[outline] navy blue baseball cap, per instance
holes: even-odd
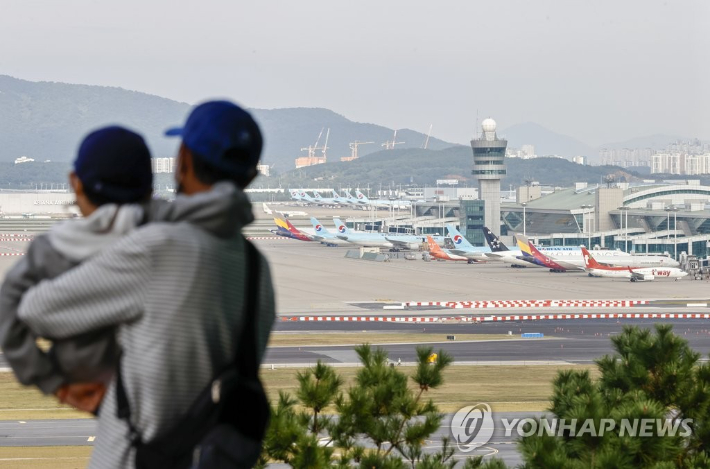
[[[79,148],[77,157],[74,163],[74,171],[88,193],[97,195],[104,201],[116,203],[130,203],[144,200],[152,190],[153,179],[150,152],[144,140],[139,134],[119,126],[110,126],[93,131],[85,137]]]
[[[206,163],[215,168],[231,175],[240,175],[252,171],[258,163],[263,145],[262,135],[257,124],[249,113],[232,102],[226,101],[209,101],[199,105],[190,113],[184,126],[167,130],[165,134],[169,136],[181,136],[184,144]],[[239,150],[235,156],[233,152],[228,155],[229,150]]]

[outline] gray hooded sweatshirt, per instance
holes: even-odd
[[[163,208],[167,213],[160,215],[176,221],[169,223],[150,223],[138,228],[108,248],[57,278],[43,281],[24,296],[18,316],[39,334],[63,339],[106,327],[117,327],[118,342],[122,350],[121,371],[132,413],[131,421],[147,441],[172,427],[214,376],[233,359],[242,325],[247,273],[244,239],[240,234],[242,227],[252,221],[251,206],[243,193],[229,183],[219,183],[212,191],[188,197],[178,196],[176,203]],[[99,414],[99,428],[90,468],[133,468],[133,452],[127,438],[129,432],[127,424],[116,416],[115,380],[111,382]],[[262,360],[275,314],[274,298],[268,265],[260,255],[261,273],[259,280],[257,322],[258,363]]]
[[[112,374],[119,355],[114,328],[106,328],[63,340],[54,340],[49,353],[44,353],[36,344],[37,335],[17,317],[17,310],[24,293],[42,280],[54,278],[79,264],[136,228],[144,217],[144,209],[135,205],[120,206],[108,204],[100,207],[88,217],[54,225],[48,234],[38,236],[31,244],[26,255],[7,274],[0,290],[0,347],[19,381],[25,385],[36,385],[43,393],[52,394],[62,383],[89,381],[108,381]]]

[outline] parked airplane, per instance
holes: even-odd
[[[516,235],[520,247],[523,254],[521,258],[546,267],[555,272],[563,272],[569,270],[585,270],[585,261],[580,248],[574,248],[568,250],[552,252],[551,251],[541,252],[524,236]],[[638,268],[645,267],[676,267],[680,264],[669,256],[659,255],[631,255],[622,251],[602,250],[594,252],[599,262],[608,266],[634,267]]]
[[[454,254],[448,250],[442,248],[435,242],[431,236],[427,236],[427,241],[430,255],[437,259],[453,261],[465,261],[469,263],[473,263],[474,261],[466,257]]]
[[[370,247],[376,247],[393,248],[394,244],[387,240],[383,234],[377,233],[351,232],[347,227],[338,217],[333,219],[335,227],[338,233],[336,236],[340,239],[347,241],[355,245]]]
[[[273,233],[279,236],[295,239],[303,241],[313,241],[312,236],[307,234],[300,231],[291,224],[288,220],[284,220],[274,216],[274,221],[277,227],[277,230],[269,230]]]
[[[644,281],[653,280],[657,277],[668,278],[674,278],[676,281],[688,275],[688,273],[678,268],[672,267],[666,268],[636,267],[613,267],[605,266],[596,261],[595,259],[585,247],[581,247],[585,262],[585,269],[590,276],[612,278],[628,278],[632,281]]]
[[[558,263],[552,258],[542,253],[530,242],[523,236],[516,236],[518,244],[523,252],[523,257],[532,256],[534,263],[541,265],[550,269],[551,272],[566,272],[568,269]],[[526,251],[521,244],[522,243],[527,242],[528,250]],[[522,238],[525,241],[521,241]]]
[[[366,204],[365,202],[360,200],[356,197],[352,195],[350,191],[344,191],[347,199],[350,203],[354,205],[365,206]]]
[[[372,206],[376,208],[409,208],[411,205],[411,201],[407,200],[390,200],[378,199],[374,200],[368,198],[358,190],[356,190],[356,195],[358,200],[368,205]]]
[[[512,267],[540,267],[540,265],[531,262],[527,260],[521,259],[523,252],[519,249],[509,249],[491,230],[484,226],[482,229],[487,242],[492,252],[485,253],[486,258],[493,260],[511,264]]]
[[[322,197],[318,191],[313,191],[314,197],[313,195],[313,199],[317,205],[339,205],[339,203],[333,198],[326,198]]]
[[[289,190],[291,197],[291,199],[296,201],[298,202],[303,201],[303,197],[301,194],[302,191],[300,190],[291,189]]]
[[[357,204],[356,203],[355,201],[351,201],[348,197],[343,197],[334,189],[333,188],[332,193],[333,197],[332,198],[335,203],[339,205],[345,206]]]
[[[275,212],[285,217],[307,216],[307,213],[302,211],[286,211],[274,210],[269,207],[266,203],[262,203],[263,211],[267,214],[271,215]]]
[[[445,225],[449,236],[452,239],[454,247],[450,250],[454,255],[462,256],[475,261],[484,261],[488,260],[485,254],[491,252],[491,248],[487,247],[475,247],[456,229],[454,225]]]
[[[328,246],[340,246],[350,244],[347,240],[340,239],[334,234],[330,232],[315,218],[311,216],[310,220],[314,228],[314,233],[313,238],[317,241]]]

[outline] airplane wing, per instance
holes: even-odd
[[[563,260],[559,260],[558,258],[554,258],[554,262],[556,263],[567,270],[584,270],[584,268],[578,264],[573,263]]]
[[[400,240],[395,237],[385,237],[386,240],[393,244],[394,247],[397,248],[412,249],[414,244],[414,248],[418,248],[420,244],[421,243],[413,243],[408,241],[404,241]]]
[[[468,259],[475,260],[486,260],[487,258],[486,253],[480,252],[460,250],[461,249],[448,249],[453,254],[464,257]]]

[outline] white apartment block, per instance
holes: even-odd
[[[710,174],[710,153],[698,155],[683,153],[660,153],[652,156],[651,174],[657,174],[696,175]]]
[[[175,164],[175,158],[166,157],[164,158],[153,158],[151,164],[152,162],[152,169],[153,173],[173,173]]]

